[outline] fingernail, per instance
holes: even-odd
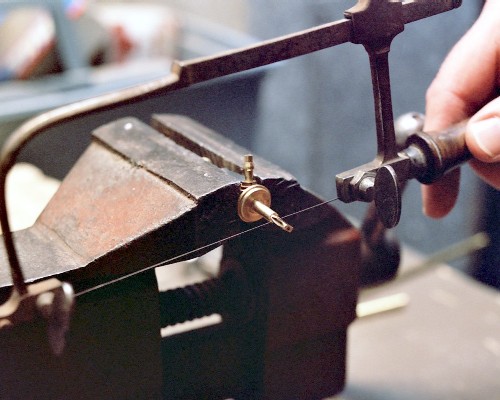
[[[500,161],[500,118],[498,117],[491,118],[471,123],[468,128],[470,132],[476,141],[477,144],[486,155],[491,158],[492,161]]]

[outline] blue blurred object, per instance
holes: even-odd
[[[45,173],[61,179],[90,142],[90,132],[98,126],[124,116],[134,116],[148,123],[153,113],[176,113],[186,115],[215,130],[230,137],[246,147],[250,147],[256,123],[257,93],[265,70],[259,69],[208,82],[132,107],[125,106],[118,109],[111,109],[102,115],[93,115],[82,120],[70,121],[55,128],[33,141],[21,155],[20,160],[30,162],[41,168]],[[71,19],[66,16],[62,2],[51,1],[49,9],[54,18],[58,47],[62,46],[60,53],[64,68],[62,73],[48,75],[27,81],[13,81],[0,83],[0,137],[1,141],[27,118],[47,110],[163,77],[169,74],[172,60],[164,57],[155,59],[149,58],[128,62],[92,67],[80,56],[72,60],[72,54],[82,48]],[[181,30],[175,42],[175,56],[182,60],[209,55],[255,43],[254,38],[199,18],[181,14],[176,16]],[[145,24],[137,10],[147,9],[147,4],[133,8],[133,22]],[[12,5],[35,4],[40,8],[40,2],[8,2]],[[125,9],[129,4],[119,4]],[[65,38],[64,43],[60,41],[61,36]],[[161,9],[166,7],[155,5]]]
[[[7,68],[0,66],[0,81],[3,81],[12,79],[14,76],[14,75],[13,71]]]

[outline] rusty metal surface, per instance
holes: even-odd
[[[240,228],[236,210],[230,200],[239,194],[239,178],[227,173],[174,143],[151,128],[133,119],[126,119],[103,127],[95,133],[95,141],[75,166],[33,228],[19,234],[20,239],[19,246],[25,244],[38,247],[37,255],[46,250],[49,257],[35,261],[26,250],[21,251],[28,279],[36,279],[84,268],[83,274],[89,278],[98,271],[102,278],[132,272],[123,260],[131,255],[131,242],[135,241],[145,247],[132,252],[138,261],[136,268],[165,260],[226,236]],[[226,222],[206,237],[200,232],[200,221],[208,221],[212,218],[222,219],[223,215]],[[186,213],[177,227],[166,225]],[[175,234],[176,230],[186,231],[186,238]],[[9,280],[6,275],[1,286],[9,286]],[[112,255],[113,262],[107,262],[103,257]]]
[[[429,17],[429,16],[452,10],[452,9],[460,7],[462,3],[462,0],[449,0],[431,1],[423,2],[420,0],[413,0],[409,1],[405,1],[404,4],[403,12],[405,24]]]
[[[248,288],[231,288],[231,296],[242,296],[240,305],[236,302],[224,312],[227,318],[217,341],[208,344],[203,333],[196,334],[197,339],[177,338],[163,345],[163,355],[171,365],[218,363],[224,353],[225,376],[208,394],[257,393],[263,398],[284,399],[293,391],[301,398],[319,398],[337,392],[344,385],[345,355],[345,330],[354,317],[358,283],[360,235],[331,205],[323,204],[310,213],[298,213],[288,218],[297,227],[292,236],[271,224],[241,236],[232,237],[256,225],[243,223],[236,214],[242,176],[206,160],[226,160],[223,165],[231,165],[231,158],[242,160],[245,150],[232,145],[215,133],[189,120],[172,116],[158,116],[155,123],[159,127],[166,122],[159,132],[130,117],[107,125],[94,132],[94,142],[69,174],[56,195],[33,227],[16,235],[22,262],[28,262],[26,271],[31,280],[58,276],[71,283],[77,292],[75,313],[61,361],[50,356],[45,345],[34,351],[25,341],[38,345],[47,339],[39,329],[40,321],[18,326],[12,334],[0,332],[0,360],[6,369],[0,375],[1,386],[14,399],[21,378],[27,382],[20,394],[21,398],[100,398],[135,398],[139,392],[159,394],[162,385],[165,399],[178,390],[185,393],[195,389],[204,393],[205,386],[178,386],[192,375],[177,381],[178,373],[163,365],[165,380],[161,376],[160,331],[161,321],[157,287],[152,281],[153,270],[88,293],[84,291],[177,256],[191,258],[209,250],[226,238],[224,269],[228,274],[238,262],[244,269]],[[257,158],[256,180],[267,186],[273,195],[275,209],[286,215],[320,203],[320,199],[305,190],[288,174]],[[201,353],[189,360],[177,345],[185,340],[195,340]],[[228,349],[215,352],[214,357],[200,360],[199,356],[227,343]],[[204,158],[191,150],[190,137],[204,150]],[[177,144],[165,135],[168,130],[177,132]],[[2,285],[5,294],[12,285],[6,275]],[[241,308],[249,305],[254,311],[247,314]],[[47,385],[43,382],[56,382],[61,376],[64,382]],[[29,351],[7,351],[5,346]],[[312,371],[323,377],[318,382]],[[184,140],[178,139],[188,130]],[[214,373],[209,367],[204,373]],[[235,313],[242,316],[230,319]],[[70,366],[61,372],[62,365]]]
[[[72,251],[88,262],[98,258],[115,249],[128,244],[135,238],[158,228],[174,216],[183,214],[194,207],[194,202],[170,188],[162,181],[143,169],[132,167],[130,162],[96,145],[82,160],[54,197],[37,222],[54,232]]]
[[[234,142],[218,134],[196,122],[182,115],[166,114],[154,115],[151,122],[153,127],[180,145],[188,149],[201,157],[206,157],[216,166],[230,170],[240,175],[243,174],[242,163],[242,155],[246,154],[248,151]],[[254,156],[255,169],[254,173],[262,179],[266,179],[278,175],[283,178],[289,180],[295,179],[290,173],[273,164],[262,157]]]
[[[160,311],[152,272],[134,275],[159,263],[194,257],[231,238],[225,247],[225,259],[242,265],[255,296],[253,319],[239,326],[232,326],[220,335],[232,346],[224,359],[229,380],[222,378],[213,393],[223,396],[228,385],[244,397],[271,399],[319,399],[341,390],[345,379],[346,328],[355,316],[360,258],[360,234],[335,209],[325,204],[310,214],[300,212],[322,201],[299,186],[295,179],[269,164],[256,171],[257,181],[266,186],[275,198],[273,207],[297,228],[292,238],[272,225],[238,236],[249,227],[238,219],[236,208],[239,189],[242,155],[239,149],[189,121],[169,116],[155,118],[154,126],[164,134],[130,118],[108,124],[95,132],[95,139],[33,228],[18,234],[19,260],[9,226],[5,200],[0,203],[0,222],[3,230],[6,254],[0,261],[4,269],[10,264],[12,280],[5,275],[0,283],[4,295],[12,285],[22,295],[28,291],[27,280],[60,276],[76,287],[79,307],[69,335],[68,349],[60,360],[48,359],[46,347],[21,351],[34,336],[40,344],[39,320],[3,335],[0,347],[19,349],[11,353],[0,351],[0,361],[6,368],[0,378],[10,398],[97,398],[105,394],[107,398],[159,397],[162,383],[159,344]],[[126,103],[135,102],[210,79],[297,56],[348,41],[364,44],[370,54],[379,142],[378,160],[356,170],[372,174],[386,161],[396,168],[407,168],[407,158],[397,164],[393,128],[387,55],[392,38],[402,30],[405,23],[460,6],[460,1],[446,1],[437,6],[421,1],[360,0],[343,20],[245,48],[214,56],[175,64],[171,74],[164,79],[55,110],[28,121],[15,132],[0,154],[0,194],[4,194],[6,175],[25,143],[60,122],[106,110]],[[351,194],[361,191],[366,198],[371,196],[372,177],[367,184],[360,175]],[[182,357],[186,343],[178,337],[181,349],[171,348],[164,352]],[[217,349],[197,338],[192,349]],[[187,376],[180,393],[192,390]],[[217,350],[205,361],[220,362]],[[174,387],[176,374],[166,367],[168,374]],[[172,387],[164,386],[164,397],[169,397]],[[28,382],[20,392],[16,390],[24,379]],[[130,280],[115,281],[132,273]]]
[[[461,0],[445,0],[436,5],[432,0],[425,1],[417,0],[403,2],[388,0],[361,0],[349,15],[350,19],[346,19],[271,40],[242,49],[238,49],[210,57],[175,63],[171,74],[161,79],[117,92],[86,100],[45,113],[26,122],[11,135],[0,152],[0,195],[4,198],[0,203],[0,223],[4,236],[4,241],[13,280],[17,289],[21,294],[26,292],[25,279],[16,252],[10,229],[5,200],[5,182],[6,176],[24,145],[32,139],[58,123],[95,113],[105,111],[111,108],[157,96],[200,82],[306,54],[349,41],[360,43],[372,42],[371,38],[360,32],[360,27],[355,21],[360,15],[362,23],[367,18],[371,26],[381,26],[385,28],[379,33],[369,29],[367,34],[373,34],[391,37],[399,31],[402,24],[456,8],[461,4]],[[377,12],[378,8],[391,10],[391,16],[398,18],[397,29],[392,29],[394,21],[389,24],[381,22],[386,19],[384,13]],[[370,16],[377,17],[377,22],[370,21]],[[389,141],[391,136],[389,131],[385,136]],[[388,96],[381,96],[382,100]],[[393,9],[397,11],[392,15]],[[388,104],[389,99],[383,103]]]

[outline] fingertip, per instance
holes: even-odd
[[[431,185],[422,185],[423,214],[434,219],[439,219],[445,217],[453,208],[458,197],[459,182],[460,178],[459,170],[454,170],[436,182]]]
[[[474,118],[468,123],[466,133],[466,142],[469,149],[475,158],[486,163],[494,163],[500,161],[500,116],[496,115],[487,115],[483,117]]]

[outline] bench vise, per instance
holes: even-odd
[[[152,127],[130,117],[106,125],[95,131],[92,145],[80,158],[34,226],[14,234],[27,282],[56,278],[71,284],[75,292],[75,306],[62,354],[54,355],[47,340],[46,327],[51,322],[42,318],[0,330],[1,388],[7,399],[72,398],[123,398],[210,399],[221,398],[318,399],[340,391],[344,382],[347,326],[355,317],[360,264],[361,234],[328,203],[286,219],[295,228],[291,234],[271,224],[249,225],[237,217],[244,149],[187,118],[173,115],[154,116]],[[224,243],[219,278],[193,286],[159,293],[153,268],[143,268],[196,257]],[[273,194],[273,209],[285,216],[321,203],[318,198],[301,187],[288,173],[259,158],[255,158],[255,179]],[[217,312],[223,317],[219,325],[161,339],[160,328]],[[0,277],[4,298],[11,286],[4,257]],[[260,227],[245,233],[252,226]]]
[[[433,166],[434,139],[411,142],[406,152],[396,149],[391,105],[388,54],[392,39],[403,30],[405,24],[461,6],[459,0],[360,0],[341,20],[215,56],[175,63],[170,74],[162,79],[50,111],[23,124],[9,139],[0,154],[0,220],[5,245],[0,257],[0,390],[3,399],[155,399],[321,399],[341,391],[345,381],[346,331],[355,314],[359,284],[394,275],[399,261],[398,247],[388,244],[384,226],[392,227],[399,221],[401,188],[408,179],[423,177]],[[137,102],[220,77],[299,56],[347,42],[363,44],[369,53],[374,92],[378,150],[375,161],[336,176],[340,201],[375,201],[362,228],[357,229],[333,207],[299,185],[288,173],[262,159],[251,160],[244,149],[191,120],[176,115],[156,115],[150,126],[129,117],[105,125],[93,132],[93,140],[32,228],[12,234],[5,201],[5,179],[23,146],[36,136],[62,123]],[[194,258],[223,245],[219,276],[206,282],[159,293],[154,268]],[[161,339],[160,328],[215,313],[222,315],[221,324]],[[461,144],[441,172],[464,161],[468,156]],[[255,215],[264,216],[269,222],[252,222]]]

